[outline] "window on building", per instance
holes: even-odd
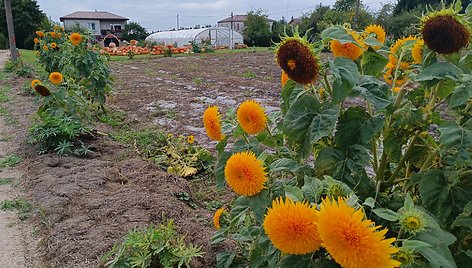
[[[121,25],[115,25],[113,26],[114,28],[113,29],[117,32],[121,32],[122,28]]]
[[[96,24],[94,23],[88,23],[88,29],[94,31],[96,30]]]

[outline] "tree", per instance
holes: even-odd
[[[247,17],[245,23],[245,27],[243,32],[244,34],[245,40],[249,45],[258,46],[271,46],[271,34],[269,26],[267,22],[267,16],[260,10],[255,11],[251,11],[247,13]]]
[[[357,0],[337,0],[333,6],[333,9],[337,11],[351,11],[355,6]]]
[[[36,0],[16,0],[11,3],[12,7],[12,11],[14,22],[15,33],[16,41],[18,48],[23,48],[32,49],[33,45],[34,32],[40,28],[40,26],[44,20],[47,20],[46,14],[40,9],[38,4]],[[7,30],[4,1],[0,1],[0,31],[4,36],[8,36],[7,34]]]
[[[423,7],[427,5],[437,6],[441,4],[441,0],[398,0],[394,10],[394,15],[397,15],[403,12],[412,10],[419,7]],[[471,2],[471,0],[462,0],[462,6],[464,10]],[[444,0],[445,5],[446,4],[450,4],[453,0]]]
[[[126,24],[122,33],[122,39],[129,41],[134,39],[139,41],[143,40],[149,35],[145,28],[140,25],[139,23],[135,22],[130,22]]]

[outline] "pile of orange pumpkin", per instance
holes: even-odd
[[[154,55],[163,55],[166,49],[170,49],[172,52],[172,54],[185,53],[190,51],[190,46],[179,47],[175,47],[172,45],[161,46],[159,45],[153,46],[152,48],[144,47],[137,46],[137,45],[132,43],[132,44],[126,46],[114,47],[116,48],[105,47],[99,52],[102,54],[108,54],[114,56],[127,56],[131,52],[135,55],[143,55],[147,54]]]

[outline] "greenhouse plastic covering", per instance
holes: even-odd
[[[205,41],[210,41],[211,45],[216,46],[229,46],[243,43],[243,36],[237,32],[226,27],[214,27],[212,28],[208,28],[194,29],[174,31],[166,31],[154,33],[150,35],[146,38],[146,41],[153,42],[168,44],[172,44],[176,43],[179,47],[190,44],[190,42],[195,41],[198,43]]]

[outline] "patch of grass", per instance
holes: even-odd
[[[194,85],[201,86],[203,83],[203,78],[199,77],[197,77],[193,79],[193,82],[196,84]]]
[[[3,185],[7,185],[12,183],[13,181],[13,179],[11,178],[0,178],[0,186]]]
[[[8,167],[14,167],[20,163],[22,158],[16,155],[12,154],[13,155],[9,155],[0,159],[0,169],[2,169]]]
[[[0,142],[6,142],[10,141],[11,137],[0,137]]]
[[[28,218],[29,216],[30,211],[32,210],[32,206],[29,202],[25,200],[20,198],[15,198],[17,199],[9,200],[5,200],[0,203],[0,208],[4,211],[10,211],[17,210],[18,216],[20,220],[24,220]]]
[[[246,71],[240,75],[245,78],[255,78],[256,76],[257,75],[253,72],[249,71]]]
[[[8,94],[11,90],[11,86],[7,85],[4,85],[0,87],[0,103],[4,103],[9,101],[11,100]]]
[[[6,125],[17,125],[19,124],[18,120],[11,115],[10,111],[5,108],[1,107],[0,110],[0,116],[3,116],[5,121]]]
[[[100,122],[107,124],[114,128],[121,127],[125,125],[124,120],[127,118],[126,113],[116,110],[111,110],[107,112],[99,115],[98,118]]]

